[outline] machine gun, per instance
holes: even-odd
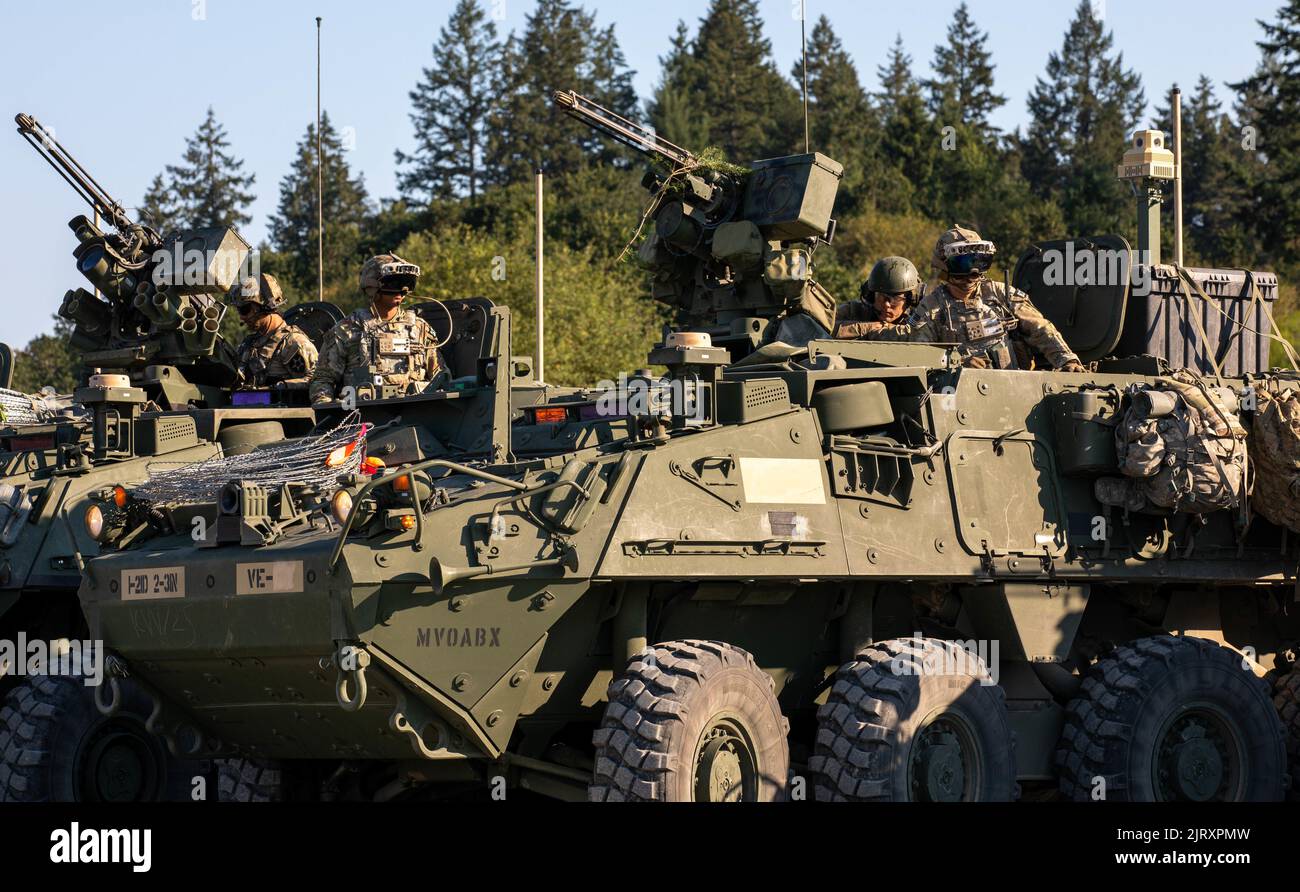
[[[70,345],[82,352],[86,368],[127,374],[146,390],[157,389],[171,405],[197,399],[220,402],[219,390],[229,386],[236,376],[235,350],[218,335],[225,307],[221,297],[245,272],[251,248],[232,227],[214,227],[184,230],[163,236],[147,225],[133,221],[77,160],[56,140],[50,130],[22,112],[15,117],[18,131],[113,231],[107,233],[83,214],[68,222],[79,243],[73,253],[78,269],[97,290],[78,288],[66,291],[58,313],[75,324]]]
[[[554,93],[554,102],[563,112],[599,132],[651,158],[656,164],[641,183],[654,196],[644,218],[654,220],[653,230],[640,246],[637,257],[651,274],[652,297],[674,308],[679,328],[708,332],[716,345],[729,347],[734,359],[767,342],[779,340],[798,345],[816,337],[825,337],[833,326],[834,299],[813,278],[812,256],[817,245],[832,240],[835,223],[831,214],[843,167],[820,153],[794,155],[752,162],[747,168],[702,158],[664,139],[648,127],[629,120],[570,90]]]

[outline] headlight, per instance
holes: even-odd
[[[83,521],[87,534],[96,541],[100,541],[105,529],[105,520],[104,515],[99,506],[91,504],[86,510],[83,516]]]
[[[331,498],[330,508],[331,514],[336,521],[340,524],[345,523],[352,509],[353,504],[353,500],[349,491],[345,489],[341,489]]]

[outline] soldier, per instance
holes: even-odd
[[[242,323],[251,333],[238,346],[239,388],[275,388],[305,390],[317,361],[317,349],[308,336],[295,326],[288,324],[277,311],[285,301],[277,279],[269,273],[235,282],[227,294],[227,302],[236,308]]]
[[[865,333],[886,340],[907,340],[958,344],[965,366],[979,368],[1023,369],[1031,366],[1029,347],[1041,353],[1054,369],[1071,372],[1086,371],[1055,326],[1042,315],[1023,292],[1013,289],[1009,295],[1002,283],[991,281],[984,276],[997,249],[973,230],[955,226],[937,239],[931,263],[939,275],[939,284],[929,289],[903,324],[864,323]]]
[[[875,330],[869,323],[900,324],[922,285],[919,275],[911,260],[896,256],[881,258],[873,267],[867,279],[861,286],[859,299],[840,305],[836,310],[834,338],[845,339],[857,339],[871,336]]]
[[[360,271],[360,286],[370,305],[357,310],[328,331],[311,384],[310,393],[313,405],[334,400],[343,386],[367,387],[377,399],[394,392],[417,393],[441,384],[448,376],[432,327],[411,310],[401,310],[401,303],[418,281],[420,268],[390,253],[370,257]]]

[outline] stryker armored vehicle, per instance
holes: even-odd
[[[683,325],[650,352],[646,369],[615,389],[538,388],[510,354],[510,313],[480,300],[450,310],[455,389],[359,404],[367,453],[386,464],[374,477],[343,476],[330,496],[232,479],[209,501],[127,499],[79,594],[92,630],[112,651],[110,686],[132,678],[156,710],[154,729],[187,758],[221,758],[223,798],[408,799],[468,786],[598,800],[1003,800],[1053,787],[1075,799],[1216,801],[1282,799],[1298,729],[1284,692],[1295,692],[1297,539],[1236,499],[1213,511],[1099,500],[1121,469],[1119,431],[1141,406],[1160,437],[1223,420],[1223,447],[1246,448],[1235,432],[1252,417],[1253,383],[1280,400],[1294,392],[1296,377],[1244,366],[1224,375],[1173,374],[1161,357],[1118,355],[1129,293],[1044,292],[1031,251],[1017,275],[1065,331],[1093,325],[1088,374],[964,368],[953,345],[836,341],[814,336],[821,302],[808,261],[830,232],[839,165],[817,154],[760,161],[745,171],[719,170],[573,93],[557,98],[577,119],[667,162],[649,178],[656,230],[642,249],[658,297],[677,307]],[[1189,292],[1217,275],[1191,271]],[[1203,341],[1196,360],[1221,358]]]
[[[113,487],[145,481],[151,463],[188,464],[305,433],[315,425],[310,408],[230,407],[236,371],[234,350],[218,333],[224,291],[244,267],[249,247],[232,228],[186,230],[163,236],[130,218],[38,122],[20,113],[17,128],[111,227],[107,232],[83,215],[72,219],[77,267],[97,290],[68,290],[58,313],[74,324],[70,346],[81,353],[88,375],[70,399],[23,406],[23,396],[6,390],[8,415],[0,425],[0,640],[9,645],[0,674],[0,801],[67,800],[139,800],[191,794],[191,777],[203,767],[178,763],[146,729],[150,710],[128,682],[125,707],[112,719],[98,715],[92,704],[92,689],[67,669],[82,670],[88,633],[76,594],[88,557],[95,552],[102,514],[85,512],[97,496],[111,501]],[[11,382],[12,355],[5,347],[2,386]],[[51,653],[63,652],[65,674],[55,673]],[[316,315],[319,306],[299,311]]]

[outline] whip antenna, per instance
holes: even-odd
[[[317,179],[318,243],[318,300],[323,301],[323,181],[322,158],[321,111],[321,17],[317,16],[316,21],[317,31],[316,128]]]

